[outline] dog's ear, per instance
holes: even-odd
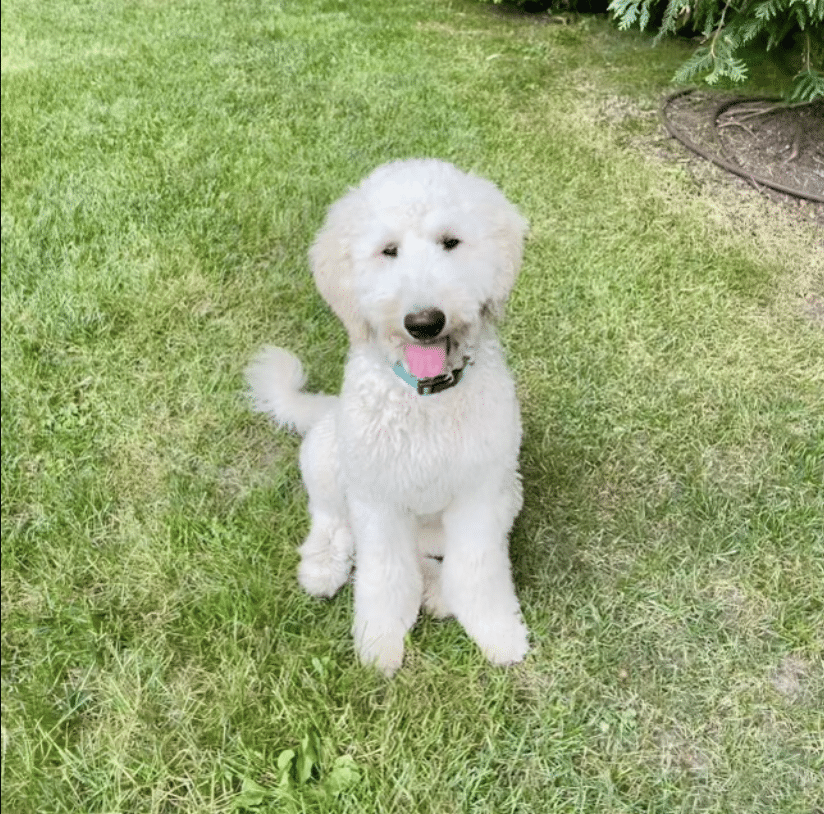
[[[514,205],[509,202],[499,190],[495,188],[495,205],[488,210],[487,215],[499,255],[498,259],[499,267],[493,286],[491,305],[494,313],[500,315],[517,277],[522,261],[524,240],[528,230],[528,224]]]
[[[366,215],[356,190],[352,190],[330,207],[325,221],[309,251],[310,263],[317,288],[324,299],[342,322],[349,336],[350,344],[357,344],[366,341],[368,333],[366,321],[360,316],[354,291],[354,270],[351,247],[355,224]]]

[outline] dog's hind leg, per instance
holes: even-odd
[[[301,561],[298,572],[298,579],[302,587],[311,595],[330,598],[346,581],[353,566],[354,543],[350,529],[345,499],[339,484],[334,412],[330,412],[308,431],[301,448],[300,461],[302,474],[309,496],[309,510],[311,518],[310,532],[300,549]]]
[[[444,598],[441,583],[442,562],[437,558],[426,556],[421,559],[421,566],[424,582],[423,609],[437,619],[443,619],[453,615]]]

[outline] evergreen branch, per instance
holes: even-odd
[[[704,74],[704,81],[712,85],[724,77],[736,83],[746,80],[749,62],[757,58],[749,54],[744,58],[737,56],[743,45],[761,42],[761,47],[769,51],[793,40],[792,48],[801,60],[802,70],[794,79],[790,92],[793,99],[809,101],[824,96],[824,0],[611,0],[609,7],[621,30],[637,25],[643,30],[648,26],[657,8],[661,8],[660,22],[654,43],[667,35],[675,34],[687,21],[692,30],[702,32],[704,38],[701,44],[676,73],[674,82],[687,82],[698,74]]]
[[[730,5],[730,0],[727,0],[722,11],[720,21],[714,33],[709,49],[714,61],[716,58],[716,45],[721,32],[724,28],[726,13]]]

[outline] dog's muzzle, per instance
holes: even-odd
[[[450,335],[441,336],[446,326],[447,320],[443,310],[433,307],[405,314],[403,322],[406,333],[416,341],[405,345],[404,353],[408,369],[400,361],[392,368],[397,375],[417,390],[419,395],[432,395],[451,388],[460,382],[469,360],[469,356],[464,356],[460,367],[445,370],[451,347]]]

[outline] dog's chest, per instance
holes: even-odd
[[[463,384],[451,390],[431,396],[419,396],[411,390],[365,387],[348,393],[342,406],[339,431],[341,466],[346,472],[346,480],[355,488],[402,505],[417,513],[437,512],[450,502],[456,493],[464,492],[483,479],[490,470],[515,468],[520,438],[520,423],[514,392],[497,393],[494,400]]]

